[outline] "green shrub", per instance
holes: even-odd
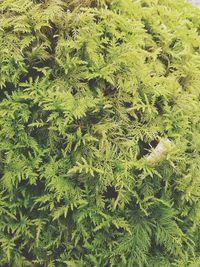
[[[72,267],[76,266],[159,267],[175,266],[179,267],[200,266],[199,248],[200,204],[200,21],[200,11],[180,0],[109,0],[68,1],[64,0],[0,0],[0,64],[1,68],[0,79],[0,175],[0,266],[20,267],[25,266]]]

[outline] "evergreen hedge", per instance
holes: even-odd
[[[20,267],[24,266],[71,267],[79,266],[156,267],[196,267],[200,266],[200,122],[200,11],[181,0],[90,0],[80,1],[58,0],[0,0],[0,88],[0,266]]]

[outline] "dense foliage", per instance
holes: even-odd
[[[24,266],[73,267],[77,266],[158,267],[176,266],[181,267],[191,267],[200,266],[200,125],[200,14],[198,10],[181,0],[87,0],[83,1],[51,0],[0,0],[0,202],[0,266],[20,267]],[[163,148],[155,158],[155,150],[161,143]]]

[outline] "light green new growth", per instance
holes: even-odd
[[[22,0],[0,0],[0,266],[19,267],[76,267],[113,267],[200,267],[200,115],[200,11],[181,0]],[[159,157],[155,156],[158,151],[162,151]]]

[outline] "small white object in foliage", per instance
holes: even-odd
[[[150,162],[156,162],[162,160],[166,154],[170,149],[173,145],[172,141],[171,141],[167,138],[161,138],[159,142],[152,152],[147,156],[147,160]]]
[[[200,8],[200,0],[190,0],[191,3]]]

